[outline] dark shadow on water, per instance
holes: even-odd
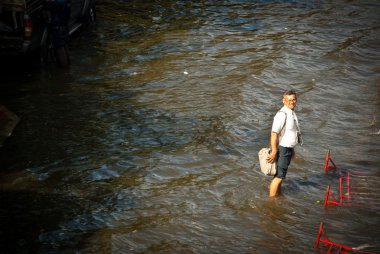
[[[62,221],[68,220],[79,214],[84,213],[83,200],[79,200],[74,197],[58,194],[51,194],[34,192],[5,190],[0,192],[1,207],[0,208],[0,245],[1,253],[37,253],[44,249],[44,243],[38,241],[38,238],[41,233],[57,229]],[[60,246],[45,246],[51,250]],[[73,247],[81,242],[77,238],[77,242],[73,242]]]

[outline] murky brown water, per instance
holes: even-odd
[[[375,1],[231,1],[148,1],[98,1],[98,22],[92,30],[80,32],[70,43],[73,65],[68,72],[53,67],[43,70],[24,70],[17,76],[3,76],[1,102],[22,118],[19,126],[0,150],[1,218],[0,246],[4,253],[326,253],[313,248],[319,225],[323,220],[330,239],[351,246],[359,246],[368,251],[380,251],[379,136],[379,128],[380,4]],[[263,176],[258,169],[257,151],[269,143],[269,131],[273,115],[281,106],[281,93],[290,86],[299,91],[298,115],[304,134],[305,145],[296,149],[297,155],[285,180],[282,196],[274,200],[268,200],[268,186],[271,178]],[[358,207],[323,207],[324,194],[329,183],[337,197],[337,174],[324,175],[323,166],[326,150],[330,149],[335,164],[362,171],[362,176],[353,177],[352,185],[359,188],[353,195],[354,201],[366,204]]]

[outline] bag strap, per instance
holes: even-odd
[[[303,143],[302,134],[300,129],[298,119],[295,113],[294,114],[294,120],[296,125],[297,133],[298,142],[302,147]]]
[[[280,111],[278,112],[283,112],[285,114],[285,118],[284,125],[283,125],[279,134],[280,134],[278,140],[278,145],[279,145],[286,130],[285,126],[286,128],[287,114],[285,111]]]

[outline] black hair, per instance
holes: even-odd
[[[288,89],[290,90],[286,90],[283,95],[283,96],[290,95],[297,95],[296,91],[293,89]]]

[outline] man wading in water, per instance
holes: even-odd
[[[299,143],[301,143],[301,135],[297,117],[294,111],[297,101],[297,93],[293,90],[287,90],[283,95],[283,102],[284,106],[277,113],[274,118],[271,133],[271,152],[267,159],[268,163],[273,163],[277,160],[277,171],[269,187],[269,196],[273,197],[277,195],[281,188],[281,183],[286,176],[288,167],[294,154],[294,147]]]
[[[71,0],[45,0],[45,5],[46,9],[50,12],[50,31],[51,39],[54,49],[57,62],[61,67],[68,67],[70,64],[70,59],[68,45],[67,45],[69,37],[69,25],[71,5]]]

